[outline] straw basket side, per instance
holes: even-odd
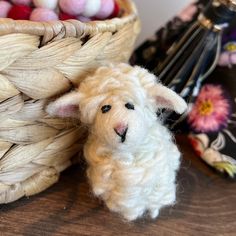
[[[83,23],[73,20],[42,23],[26,21],[16,21],[9,19],[0,19],[0,203],[8,203],[16,200],[24,196],[29,196],[41,192],[59,180],[59,173],[72,164],[72,157],[81,152],[86,134],[86,130],[75,121],[51,118],[45,113],[44,109],[49,100],[76,87],[85,76],[101,65],[112,62],[127,62],[131,54],[136,37],[140,30],[136,9],[131,0],[118,0],[122,10],[122,17],[104,21],[93,21],[89,23]]]

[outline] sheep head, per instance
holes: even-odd
[[[96,136],[97,139],[105,145],[113,149],[127,150],[127,148],[134,148],[141,144],[153,125],[157,121],[156,110],[163,108],[174,110],[178,113],[182,113],[186,110],[187,106],[184,100],[174,92],[157,81],[157,78],[146,70],[139,67],[132,67],[126,64],[119,64],[106,67],[101,67],[95,72],[93,76],[87,77],[80,85],[78,89],[61,97],[48,105],[47,112],[51,115],[62,117],[72,117],[80,119],[84,123],[90,126],[91,134]]]

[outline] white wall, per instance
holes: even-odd
[[[142,30],[141,34],[138,39],[136,45],[138,45],[142,42],[148,37],[152,35],[158,28],[170,19],[177,13],[185,6],[192,1],[190,0],[134,0],[137,6],[139,14],[141,18],[142,26]]]

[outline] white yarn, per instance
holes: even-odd
[[[128,220],[134,220],[139,217],[148,212],[152,218],[157,217],[160,209],[164,206],[174,204],[175,200],[176,185],[175,183],[176,171],[179,167],[180,154],[175,144],[173,143],[171,135],[167,128],[163,126],[156,116],[156,110],[163,107],[172,108],[180,113],[186,110],[186,103],[179,96],[156,81],[156,77],[140,67],[133,67],[123,64],[112,66],[99,68],[94,75],[85,79],[81,84],[77,92],[71,93],[72,100],[68,101],[69,94],[62,97],[48,106],[48,112],[55,115],[60,114],[61,110],[67,106],[77,102],[78,106],[78,110],[73,112],[80,115],[81,121],[90,125],[90,133],[87,142],[84,147],[84,154],[89,166],[87,172],[94,194],[104,200],[109,209],[122,215]],[[128,127],[124,143],[121,138],[114,130],[114,127],[121,127]],[[112,108],[104,114],[101,109],[107,104]],[[134,105],[134,109],[127,109],[126,104],[128,103]],[[70,115],[75,117],[75,113]]]
[[[53,10],[57,7],[58,3],[58,0],[33,0],[34,5],[37,7],[41,8],[45,8]]]
[[[101,7],[101,0],[87,0],[85,6],[85,8],[82,14],[83,16],[88,17],[92,17],[96,15],[99,11]]]

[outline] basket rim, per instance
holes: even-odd
[[[88,35],[93,35],[98,33],[109,32],[114,32],[120,29],[125,25],[135,21],[138,19],[138,16],[136,7],[132,0],[117,0],[118,3],[124,11],[123,15],[119,18],[114,18],[106,20],[100,21],[93,21],[86,23],[81,22],[78,20],[68,20],[64,21],[58,20],[59,21],[41,22],[36,22],[25,20],[15,20],[7,18],[0,18],[0,36],[9,34],[20,33],[34,35],[43,37],[42,43],[44,44],[56,38],[78,37],[79,38]]]

